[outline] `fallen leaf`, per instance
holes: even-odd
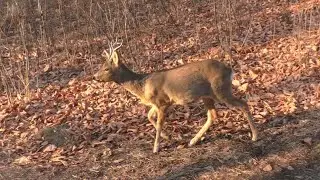
[[[304,137],[303,142],[309,145],[312,145],[312,138],[308,137],[306,138],[305,139]]]
[[[73,80],[72,78],[72,80],[68,82],[69,87],[70,86],[74,85],[77,81],[78,80],[74,78]]]
[[[46,64],[43,70],[45,72],[47,72],[53,68],[48,64]]]
[[[117,134],[109,134],[106,140],[104,141],[109,142],[113,141],[118,138],[119,138],[119,135]]]
[[[99,166],[93,166],[93,167],[89,169],[89,170],[93,172],[98,172],[96,173],[100,172],[100,168],[102,167]]]
[[[263,48],[261,52],[264,54],[267,54],[268,52],[268,51],[265,47],[264,50]]]
[[[252,116],[256,119],[262,119],[264,117],[261,115],[257,114]]]
[[[230,146],[227,146],[223,148],[222,151],[223,152],[229,152],[230,150]]]
[[[295,169],[291,166],[287,166],[287,169],[292,171],[293,170]]]
[[[58,157],[54,157],[49,160],[52,162],[59,162],[65,166],[69,165],[68,164],[66,160],[63,160],[67,157],[63,156],[56,156]]]
[[[182,59],[178,59],[177,62],[182,65],[184,64],[184,61]]]
[[[22,156],[20,157],[16,159],[15,159],[13,163],[15,164],[22,165],[26,165],[31,163],[30,157],[28,156]]]
[[[77,148],[74,144],[72,147],[72,151],[75,151]]]
[[[239,87],[241,84],[239,80],[233,80],[232,83],[234,86]]]
[[[187,119],[189,118],[191,114],[189,113],[191,112],[187,112],[184,114],[184,118]]]
[[[8,112],[7,114],[4,110],[1,112],[0,113],[0,122],[4,120],[2,119],[4,119],[8,116]]]
[[[294,176],[294,179],[305,179],[305,177],[303,176]]]
[[[276,96],[274,94],[270,93],[266,93],[262,95],[262,98],[274,98]]]
[[[117,159],[119,160],[115,160],[112,162],[116,163],[120,163],[124,161],[124,159]]]
[[[28,136],[26,135],[30,134],[28,132],[24,132],[20,134],[20,138],[24,138]],[[0,131],[1,131],[1,130],[0,129]]]
[[[245,83],[240,86],[237,88],[241,91],[246,92],[248,87],[248,83]]]
[[[258,76],[259,75],[255,73],[251,70],[249,70],[249,74],[252,80],[256,79]]]
[[[106,140],[104,141],[93,141],[91,144],[92,147],[94,147],[98,145],[102,145],[106,144]]]
[[[47,147],[46,145],[46,148],[44,148],[43,152],[51,152],[55,151],[57,147],[55,145],[51,144],[50,143]]]
[[[263,169],[263,171],[268,172],[272,170],[273,169],[271,165],[269,164],[267,164]]]
[[[259,113],[261,116],[265,116],[269,114],[268,113],[267,111],[264,111]]]
[[[314,45],[310,47],[312,48],[311,49],[314,51],[318,51],[319,47],[319,46]]]
[[[185,146],[184,145],[180,145],[176,148],[179,149],[183,149]]]
[[[138,132],[138,129],[127,129],[127,132],[131,132],[136,133]]]
[[[227,122],[227,124],[225,126],[230,129],[233,127],[233,123],[231,122]]]

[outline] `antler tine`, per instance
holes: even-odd
[[[112,56],[112,55],[116,50],[122,46],[123,40],[120,41],[122,42],[118,42],[118,38],[116,38],[116,40],[113,44],[112,40],[110,43],[109,41],[109,55]]]
[[[123,40],[120,41],[122,42],[118,42],[118,38],[116,38],[116,40],[114,44],[113,45],[113,51],[114,51],[121,47],[123,42]]]
[[[113,52],[113,47],[112,42],[109,42],[109,55],[111,56]]]

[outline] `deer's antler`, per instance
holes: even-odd
[[[116,38],[116,40],[113,44],[112,40],[110,43],[109,41],[109,54],[111,58],[112,56],[112,54],[118,49],[122,46],[123,41],[122,39],[119,43],[118,38]]]

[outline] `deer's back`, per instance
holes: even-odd
[[[219,85],[225,81],[225,79],[230,79],[231,69],[218,61],[212,60],[199,61],[201,62],[192,63],[176,68],[150,74],[145,83],[145,99],[152,102],[157,104],[162,103],[170,103],[183,104],[199,99],[199,98],[208,96],[213,97],[214,95],[212,89]]]

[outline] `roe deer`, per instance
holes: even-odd
[[[110,53],[104,52],[106,60],[102,67],[94,76],[96,80],[104,82],[112,81],[122,86],[127,90],[140,99],[142,103],[151,107],[148,113],[148,119],[155,128],[156,133],[153,151],[155,153],[159,151],[159,141],[160,137],[167,138],[165,134],[161,132],[167,107],[173,104],[177,104],[181,105],[198,100],[202,100],[207,110],[207,120],[204,125],[190,142],[189,146],[196,144],[203,135],[209,128],[215,118],[217,118],[217,114],[214,105],[215,102],[221,102],[241,109],[246,116],[252,132],[252,140],[256,142],[258,132],[255,126],[247,103],[239,99],[232,95],[232,69],[220,62],[215,60],[206,60],[188,64],[176,68],[145,74],[137,74],[126,67],[119,59],[116,50],[121,44],[114,48],[110,47]],[[154,115],[158,115],[156,123],[153,118]]]

